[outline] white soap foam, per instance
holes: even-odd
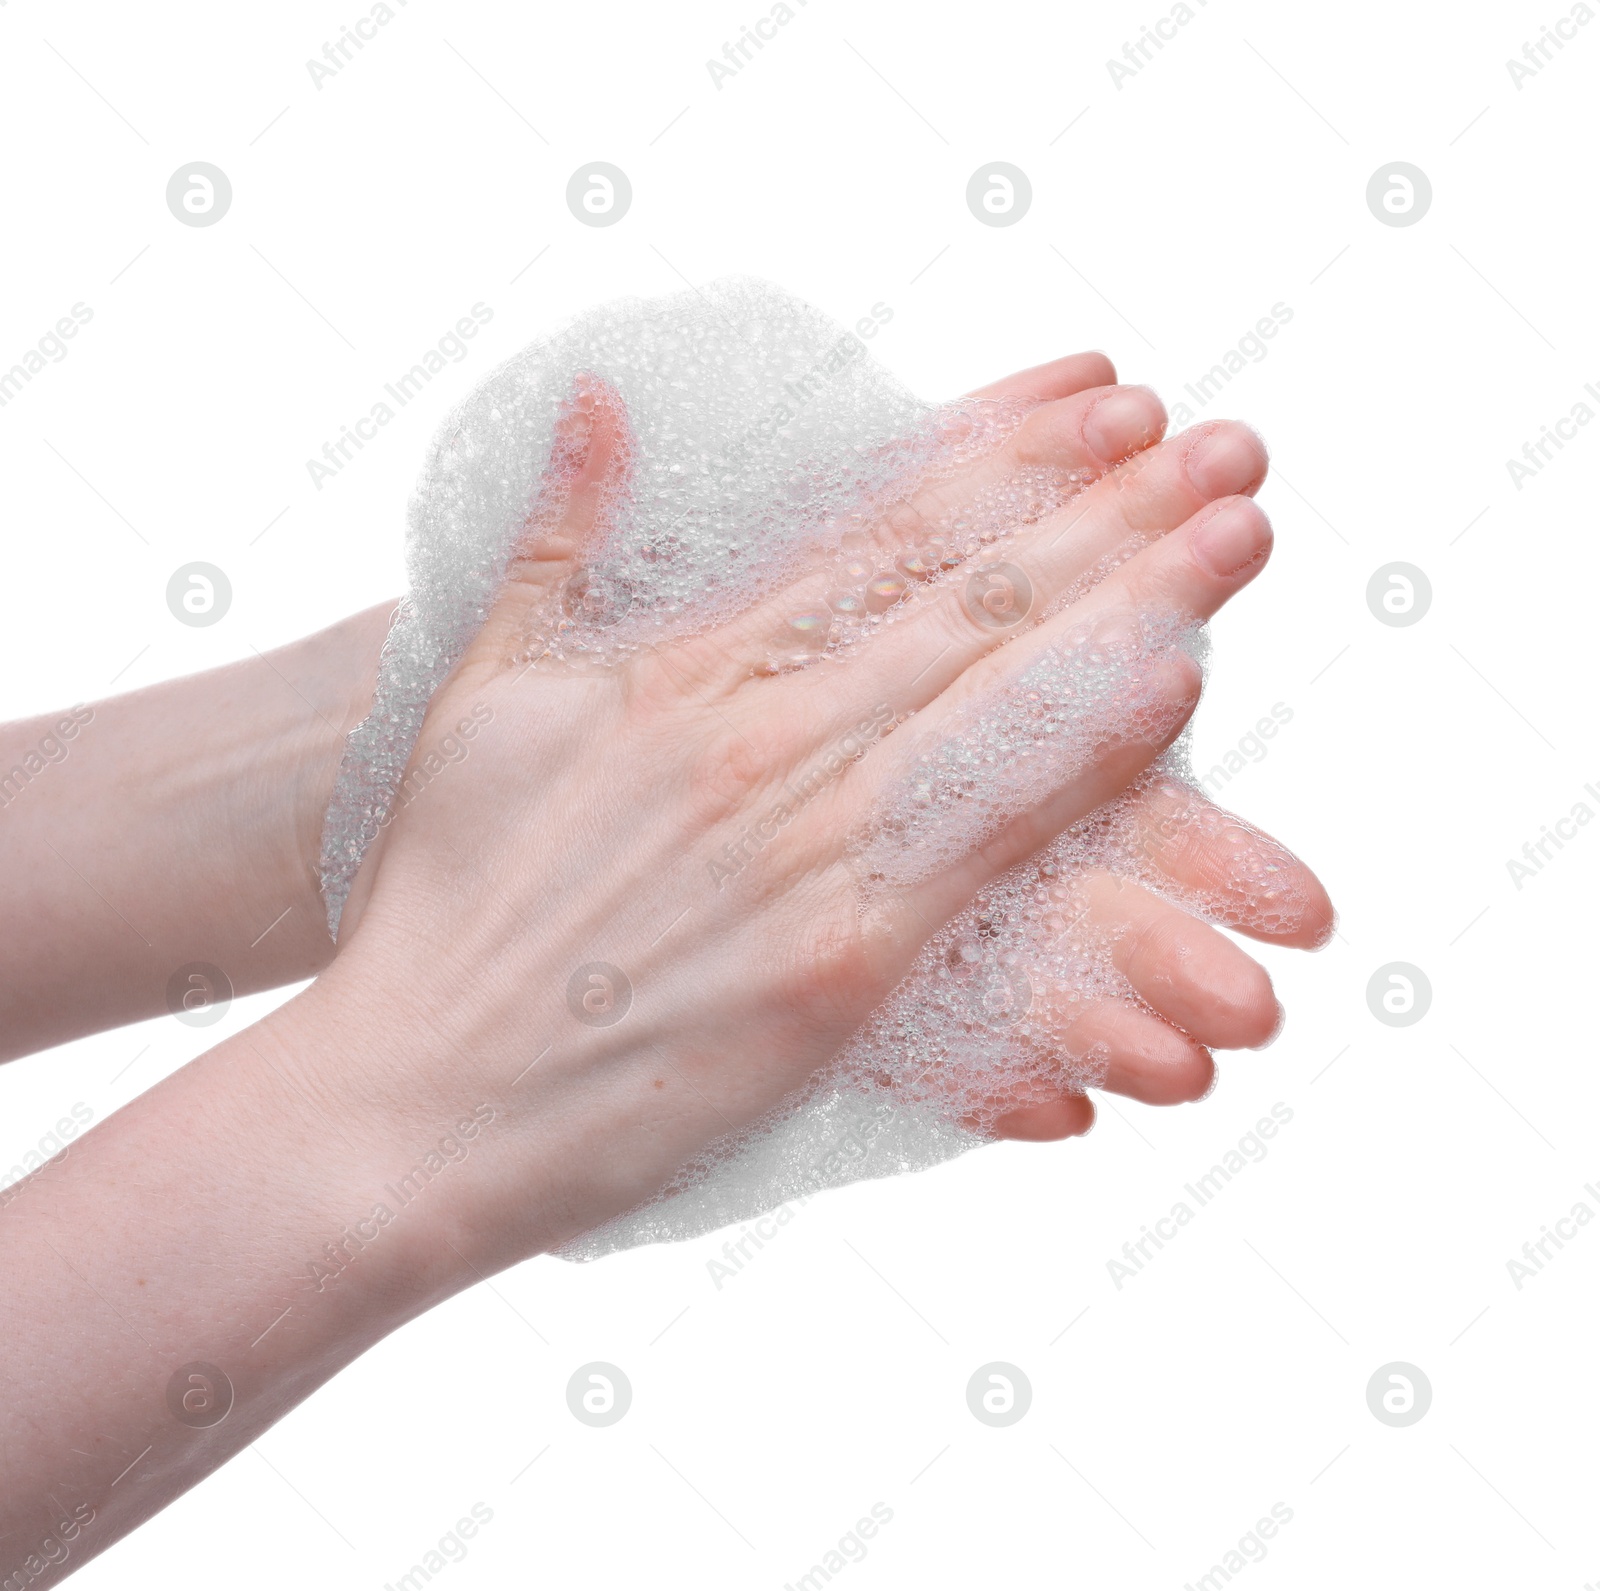
[[[436,438],[408,510],[407,565],[410,589],[388,637],[371,714],[351,735],[325,824],[320,869],[332,932],[362,857],[391,804],[432,694],[483,622],[517,544],[537,511],[540,483],[558,456],[559,421],[576,387],[600,385],[624,406],[633,439],[632,484],[609,505],[608,532],[578,587],[557,594],[532,641],[531,655],[613,657],[641,645],[703,631],[775,591],[821,556],[833,555],[838,581],[822,639],[837,651],[884,622],[888,586],[917,584],[918,575],[860,563],[861,530],[889,512],[909,478],[932,483],[992,451],[1025,417],[1029,404],[993,401],[936,407],[916,400],[868,356],[865,344],[812,307],[762,282],[733,279],[656,301],[625,300],[592,312],[498,367],[446,421]],[[1075,483],[1041,470],[1014,494],[930,531],[927,541],[951,567]]]
[[[916,757],[913,769],[884,794],[872,828],[854,850],[869,884],[905,889],[941,873],[1000,833],[1021,812],[1033,810],[1114,746],[1142,741],[1159,746],[1173,736],[1185,717],[1186,703],[1174,696],[1165,667],[1189,642],[1195,626],[1172,614],[1143,612],[1108,614],[1051,643],[1014,678],[969,702],[956,723]]]
[[[410,588],[385,647],[372,714],[351,734],[324,828],[321,874],[333,933],[353,876],[391,806],[432,694],[480,627],[517,547],[551,495],[540,484],[571,469],[563,438],[574,404],[626,411],[630,481],[606,500],[600,546],[530,624],[525,656],[535,667],[606,666],[640,647],[703,632],[819,570],[818,601],[774,637],[767,666],[775,671],[849,655],[951,585],[1019,529],[1052,513],[1089,482],[1090,474],[1034,464],[1001,472],[997,452],[1037,404],[1019,400],[968,400],[936,407],[915,399],[869,358],[864,344],[814,309],[766,284],[736,279],[654,302],[627,301],[598,310],[498,367],[441,428],[409,509]],[[1104,1081],[1105,1047],[1074,1034],[1097,1001],[1141,1003],[1112,961],[1116,932],[1090,909],[1093,881],[1104,872],[1140,881],[1218,922],[1282,926],[1303,910],[1277,850],[1242,823],[1216,814],[1186,779],[1182,738],[1146,778],[994,884],[926,944],[907,976],[807,1089],[751,1129],[713,1145],[647,1204],[567,1246],[570,1259],[700,1234],[831,1186],[931,1166],[991,1138],[995,1121],[1019,1103]],[[854,849],[863,892],[912,886],[985,841],[1118,740],[1167,738],[1174,709],[1160,669],[1179,649],[1199,657],[1201,642],[1170,615],[1136,614],[1058,639],[1009,680],[976,697],[885,796]],[[1198,893],[1175,890],[1160,860],[1207,834],[1232,858]],[[977,467],[991,470],[975,494],[941,493],[941,484]],[[1090,575],[1104,575],[1133,549],[1108,554]]]

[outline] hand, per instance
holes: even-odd
[[[1204,617],[1251,579],[1266,553],[1266,522],[1247,498],[1265,467],[1258,443],[1240,426],[1210,426],[1113,465],[1160,433],[1160,410],[1148,393],[1115,389],[1099,356],[1078,356],[1002,384],[1044,401],[1012,441],[1011,457],[1062,460],[1102,477],[1061,514],[1026,528],[1007,547],[1045,600],[1104,576],[1059,615],[1001,645],[945,591],[848,662],[772,677],[758,674],[774,624],[814,593],[803,588],[714,634],[590,674],[511,666],[544,595],[577,567],[619,436],[603,406],[581,431],[586,467],[427,716],[415,763],[448,751],[393,820],[356,882],[339,957],[309,989],[118,1111],[0,1199],[0,1268],[31,1280],[0,1368],[0,1532],[59,1579],[250,1443],[294,1404],[387,1333],[492,1270],[571,1238],[640,1203],[711,1141],[756,1119],[820,1069],[899,982],[929,936],[989,881],[1113,796],[1131,866],[1077,880],[1145,1008],[1091,1005],[1065,1032],[1106,1046],[1105,1086],[1151,1101],[1195,1097],[1212,1075],[1207,1045],[1259,1043],[1278,1020],[1266,976],[1234,944],[1137,881],[1169,882],[1231,924],[1287,944],[1317,944],[1332,925],[1328,899],[1301,863],[1188,790],[1141,777],[1162,738],[1125,738],[1041,795],[1011,826],[863,915],[851,839],[924,748],[959,733],[964,711],[1078,626],[1149,604]],[[879,708],[917,715],[874,743],[718,890],[705,865],[772,807],[776,790]],[[994,1125],[1017,1136],[1055,1137],[1087,1126],[1088,1102],[1069,1086]],[[622,1022],[591,1026],[574,975],[594,960],[625,968],[633,1000]],[[1195,698],[1194,665],[1173,655],[1146,679],[1168,736]],[[169,918],[194,883],[159,852],[160,813],[133,852]],[[172,1405],[197,1368],[229,1390],[222,1423],[190,1423]],[[73,793],[94,833],[109,825],[115,781],[88,777]],[[248,790],[250,750],[219,763],[222,790]],[[159,758],[158,691],[122,727],[147,723]],[[67,1509],[79,1526],[61,1560]]]
[[[1112,374],[1097,356],[1078,356],[989,389],[1045,399],[998,457],[939,489],[940,506],[1023,464],[1042,463],[1099,477],[1087,491],[1011,539],[1006,556],[1028,572],[1042,611],[1117,564],[1056,615],[1002,646],[949,589],[852,658],[820,670],[764,675],[773,635],[826,590],[821,574],[715,632],[640,655],[605,672],[525,668],[518,661],[550,593],[578,570],[608,483],[625,455],[625,415],[603,396],[569,415],[565,445],[585,459],[569,493],[534,517],[539,525],[482,632],[433,702],[412,763],[416,796],[398,813],[356,880],[326,998],[393,1009],[448,1064],[423,1066],[402,1080],[418,1111],[440,1120],[470,1095],[494,1099],[506,1125],[475,1158],[477,1195],[462,1218],[485,1239],[477,1261],[492,1267],[564,1241],[642,1202],[710,1141],[749,1125],[822,1068],[904,975],[924,941],[984,885],[1137,779],[1165,741],[1111,746],[982,845],[863,916],[849,842],[922,749],[955,731],[966,703],[1001,688],[1052,647],[1100,618],[1158,606],[1202,621],[1260,571],[1271,543],[1267,521],[1249,497],[1266,473],[1265,452],[1246,427],[1214,422],[1125,459],[1160,435],[1165,416],[1148,390],[1085,385]],[[1138,884],[1108,878],[1085,881],[1126,974],[1152,1010],[1113,1005],[1082,1016],[1107,1059],[1105,1086],[1154,1103],[1198,1097],[1213,1075],[1207,1046],[1260,1044],[1281,1019],[1266,973],[1224,936]],[[1211,895],[1242,847],[1299,903],[1291,921],[1239,910],[1238,925],[1288,944],[1318,944],[1333,920],[1326,893],[1300,862],[1248,827],[1156,782],[1130,807],[1128,822],[1149,825],[1152,872]],[[707,866],[772,808],[780,790],[886,707],[894,719],[918,715],[849,767],[720,890]],[[1080,1092],[1066,1086],[995,1124],[1014,1137],[1055,1137],[1086,1129],[1093,1113]],[[570,1008],[569,981],[594,963],[622,971],[631,1000],[624,1021],[592,1027]],[[1175,653],[1149,682],[1166,706],[1164,739],[1176,733],[1199,691],[1193,661]],[[884,549],[904,550],[903,531],[887,523],[875,533]]]

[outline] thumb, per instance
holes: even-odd
[[[634,448],[625,407],[614,386],[586,371],[577,376],[556,426],[550,461],[516,545],[501,590],[483,626],[461,661],[460,672],[499,671],[512,663],[536,660],[549,640],[537,632],[538,623],[551,613],[550,594],[558,590],[561,598],[555,616],[601,618],[612,595],[582,567],[583,558],[599,540],[611,508],[629,486]]]
[[[397,790],[405,790],[419,760],[429,754],[436,725],[452,716],[447,701],[459,687],[471,691],[513,665],[531,662],[544,653],[548,640],[538,629],[551,613],[550,593],[560,591],[557,615],[594,617],[607,595],[583,568],[582,557],[597,543],[611,509],[631,481],[634,442],[621,395],[606,381],[586,372],[578,375],[556,425],[550,460],[516,543],[501,590],[480,630],[433,699]],[[363,916],[396,812],[392,807],[353,880],[340,920],[338,942],[345,944]]]

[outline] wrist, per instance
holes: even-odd
[[[367,1001],[365,980],[330,973],[240,1036],[251,1048],[250,1061],[270,1089],[268,1139],[305,1166],[317,1167],[318,1183],[294,1268],[295,1286],[310,1304],[332,1293],[381,1300],[387,1330],[476,1280],[473,1193],[484,1142],[500,1120],[500,1110],[468,1084],[453,1081],[453,1057],[441,1057],[420,1029],[389,1002]]]
[[[227,991],[242,995],[310,977],[333,956],[315,867],[322,822],[348,730],[369,708],[389,610],[376,607],[288,647],[197,676],[158,684],[81,710],[80,731],[69,739],[53,734],[59,716],[6,727],[7,767],[19,762],[41,770],[3,803],[16,864],[0,872],[0,1060],[171,1010],[173,978],[199,967],[210,987],[219,968]]]
[[[415,926],[402,931],[393,902],[379,901],[336,961],[282,1015],[334,1037],[340,1075],[333,1085],[359,1109],[371,1109],[383,1147],[379,1190],[401,1195],[410,1231],[454,1265],[459,1286],[553,1249],[649,1197],[701,1145],[707,1104],[696,1095],[663,1111],[662,1077],[674,1075],[662,1033],[633,1022],[594,1028],[574,1021],[566,1002],[566,978],[546,977],[541,970],[562,960],[526,941],[475,950]],[[422,1184],[426,1198],[405,1197]]]
[[[303,736],[291,771],[294,782],[292,809],[295,866],[299,876],[316,877],[324,817],[344,751],[347,735],[371,710],[379,662],[395,606],[392,602],[371,607],[285,648],[268,660],[310,711],[302,721]]]
[[[532,1104],[534,1089],[508,1087],[496,1070],[490,1020],[470,997],[438,1010],[418,994],[419,979],[394,978],[370,957],[345,952],[315,982],[248,1033],[296,1106],[294,1132],[339,1159],[338,1211],[328,1202],[327,1230],[301,1271],[308,1286],[321,1292],[355,1275],[384,1292],[404,1314],[415,1313],[489,1274],[550,1246],[533,1222],[540,1203],[525,1169],[530,1124],[512,1104]]]

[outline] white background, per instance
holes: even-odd
[[[1085,1142],[991,1148],[927,1175],[822,1196],[720,1292],[706,1271],[721,1237],[577,1267],[540,1259],[460,1298],[374,1351],[209,1481],[83,1573],[82,1586],[380,1587],[402,1575],[476,1502],[494,1514],[445,1585],[782,1586],[802,1575],[876,1502],[894,1511],[844,1589],[972,1584],[1173,1588],[1200,1577],[1277,1501],[1294,1512],[1247,1586],[1571,1587],[1600,1578],[1594,1445],[1597,1223],[1518,1291],[1505,1263],[1600,1180],[1590,930],[1600,832],[1587,828],[1519,891],[1505,865],[1600,780],[1590,693],[1596,425],[1518,489],[1505,463],[1597,384],[1592,147],[1600,26],[1589,26],[1519,89],[1505,65],[1564,5],[1355,3],[1334,9],[1214,0],[1120,87],[1105,62],[1167,9],[1156,4],[809,5],[720,90],[705,63],[763,11],[752,4],[556,8],[414,0],[320,90],[305,67],[357,6],[67,5],[0,3],[0,143],[6,149],[0,367],[82,301],[93,321],[1,414],[0,713],[36,712],[250,655],[400,591],[402,510],[432,426],[496,362],[585,306],[745,270],[778,281],[850,323],[881,299],[895,314],[873,351],[923,395],[939,398],[1066,351],[1096,345],[1173,401],[1280,301],[1294,319],[1206,413],[1242,413],[1265,432],[1277,472],[1262,494],[1280,537],[1269,574],[1216,623],[1216,667],[1197,730],[1204,769],[1281,701],[1293,721],[1222,797],[1304,851],[1342,908],[1341,938],[1320,956],[1269,955],[1290,1024],[1269,1052],[1226,1059],[1211,1099],[1164,1113],[1114,1101]],[[162,1019],[13,1064],[2,1079],[0,1166],[13,1163],[77,1101],[101,1117],[272,1002],[254,999],[203,1031]],[[481,299],[495,313],[469,353],[320,492],[304,464]],[[1118,1291],[1106,1264],[1278,1100],[1294,1120],[1138,1277]],[[191,558],[221,565],[235,589],[225,622],[190,630],[166,611],[166,579]],[[634,208],[611,229],[579,226],[563,202],[568,176],[596,158],[630,174]],[[635,1401],[621,1424],[589,1430],[566,1411],[567,1377],[593,1359],[624,1367]],[[981,227],[963,202],[969,176],[997,158],[1030,174],[1034,206],[1015,227]],[[227,171],[235,199],[220,225],[181,227],[163,201],[169,175],[194,159]],[[1034,1386],[1026,1418],[991,1430],[966,1410],[968,1376],[993,1359],[1021,1366]],[[1435,197],[1419,225],[1381,226],[1364,201],[1369,176],[1395,159],[1423,168]],[[1396,1359],[1422,1367],[1434,1391],[1425,1419],[1393,1430],[1367,1410],[1368,1377]],[[1395,559],[1427,572],[1434,603],[1420,624],[1387,628],[1368,611],[1367,580]],[[1408,1029],[1374,1020],[1365,987],[1392,960],[1425,970],[1433,1006]],[[27,1309],[26,1278],[9,1277],[6,1309]]]

